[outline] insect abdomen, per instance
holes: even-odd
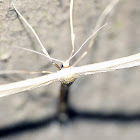
[[[68,68],[62,68],[60,72],[64,73],[63,74],[63,77],[60,78],[60,82],[63,84],[67,85],[71,85],[78,77],[78,75],[77,74],[72,72],[71,69],[71,67],[66,67]]]
[[[77,75],[75,74],[71,75],[70,75],[64,78],[61,78],[60,80],[62,84],[69,85],[69,86],[77,79]]]

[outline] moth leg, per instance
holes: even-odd
[[[94,33],[100,26],[101,26],[108,15],[115,6],[120,0],[112,0],[107,6],[102,13],[97,22],[93,30]],[[91,39],[87,48],[78,59],[73,65],[75,66],[76,65],[86,56],[89,50],[94,44],[95,38],[98,34],[96,34],[94,38]]]
[[[54,72],[48,71],[32,71],[18,70],[3,70],[5,71],[0,71],[0,75],[9,74],[33,74],[42,73],[46,73],[50,74]]]
[[[40,39],[35,31],[32,27],[27,21],[21,14],[16,7],[12,1],[12,4],[15,10],[20,17],[30,29],[36,38],[42,49],[42,51],[46,56],[52,63],[52,64],[56,66],[55,64],[57,63],[54,62],[52,61],[56,61],[63,62],[61,60],[50,57],[49,53],[47,51],[43,45]]]
[[[74,40],[75,42],[75,36],[73,26],[73,0],[71,0],[70,3],[70,26],[71,36],[72,50],[70,55],[69,58],[73,55],[74,51],[74,46],[75,48],[74,44],[75,46]]]

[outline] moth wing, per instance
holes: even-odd
[[[122,58],[109,61],[93,64],[88,65],[79,67],[72,67],[62,71],[59,71],[56,73],[51,74],[43,76],[36,78],[26,80],[9,84],[3,85],[0,86],[0,97],[2,97],[10,95],[24,91],[29,90],[42,86],[50,84],[56,81],[61,81],[61,79],[65,79],[70,76],[72,75],[72,77],[76,75],[76,77],[80,76],[81,75],[85,75],[98,73],[112,71],[120,69],[127,68],[131,67],[138,66],[140,65],[140,53],[138,54]]]
[[[75,67],[73,70],[76,74],[81,75],[85,75],[98,73],[105,72],[114,71],[120,69],[128,68],[136,66],[139,66],[140,64],[140,53],[133,55],[130,56],[117,59],[103,62],[92,64],[80,67]]]
[[[35,78],[22,81],[12,83],[8,84],[0,85],[0,97],[8,96],[14,94],[24,91],[29,90],[42,86],[47,85],[59,80],[58,77],[57,73],[52,73],[54,74],[50,74],[43,76]]]

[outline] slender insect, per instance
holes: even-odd
[[[72,51],[68,59],[65,61],[53,58],[50,56],[41,42],[38,36],[34,30],[30,25],[24,18],[17,9],[13,2],[12,4],[15,10],[20,17],[27,25],[31,30],[35,36],[39,43],[41,47],[43,53],[38,52],[25,48],[21,48],[44,56],[48,58],[52,64],[56,66],[59,70],[58,72],[49,74],[47,75],[36,78],[26,80],[18,82],[8,84],[4,85],[0,85],[0,97],[2,97],[10,95],[24,91],[47,85],[57,81],[59,81],[63,84],[67,85],[71,85],[79,76],[92,74],[112,71],[120,69],[132,67],[140,65],[140,53],[130,56],[113,60],[108,61],[94,64],[87,65],[79,67],[74,67],[87,53],[93,44],[94,40],[92,37],[97,35],[96,33],[103,28],[106,24],[102,26],[101,26],[105,18],[110,12],[113,7],[120,1],[118,0],[114,0],[110,2],[110,3],[103,12],[95,27],[93,31],[94,31],[92,35],[89,37],[87,39],[74,54],[75,43],[74,45],[75,36],[73,28],[73,20],[72,16],[73,12],[73,0],[71,0],[70,5],[70,25],[71,33]],[[90,39],[92,39],[91,40],[87,49],[75,63],[71,66],[70,65],[70,61],[82,48]],[[63,66],[60,66],[55,62],[61,62]]]

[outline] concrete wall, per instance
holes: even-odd
[[[70,120],[66,125],[61,125],[51,116],[56,112],[59,93],[60,83],[54,83],[51,85],[0,99],[0,139],[20,140],[24,139],[37,140],[56,140],[60,139],[63,140],[79,139],[83,140],[88,139],[120,140],[139,139],[140,135],[139,131],[140,129],[140,114],[139,110],[140,106],[140,91],[139,84],[140,82],[139,67],[119,71],[78,78],[71,87],[70,102],[72,106],[78,113],[74,116],[74,120]],[[139,28],[140,22],[140,7],[139,9],[140,1],[136,0],[120,0],[120,2],[112,11],[106,21],[108,24],[105,28],[101,30],[92,49],[90,50],[88,55],[79,64],[79,66],[108,60],[135,54],[140,52],[140,32]],[[18,9],[33,27],[51,56],[59,59],[66,60],[71,52],[71,44],[69,22],[69,1],[63,0],[28,0],[22,1],[14,1]],[[1,3],[0,18],[0,70],[17,70],[40,71],[46,70],[57,71],[55,67],[50,64],[49,60],[44,57],[22,50],[14,48],[15,46],[29,48],[38,51],[42,51],[38,43],[32,33],[22,20],[20,21],[7,0],[7,6]],[[77,49],[92,32],[93,29],[103,10],[109,2],[109,0],[89,0],[85,1],[79,0],[74,3],[74,29],[76,37],[75,44]],[[16,75],[0,75],[0,84],[23,80],[34,77],[40,76],[40,74],[35,75],[23,74]],[[72,61],[72,64],[80,55],[79,53]]]

